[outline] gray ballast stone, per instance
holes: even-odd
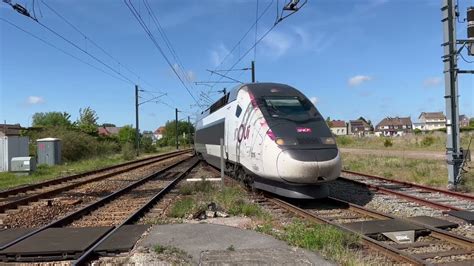
[[[232,261],[238,264],[269,265],[287,264],[291,262],[301,265],[334,265],[325,260],[315,253],[305,250],[289,246],[284,242],[267,235],[262,234],[254,231],[241,229],[227,226],[211,224],[174,224],[170,225],[157,225],[152,228],[147,236],[138,244],[143,247],[152,248],[157,244],[165,246],[172,246],[181,249],[191,256],[194,263],[201,263],[204,265],[228,264]],[[227,250],[232,246],[235,251]],[[238,255],[245,255],[244,257]]]

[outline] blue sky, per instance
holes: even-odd
[[[269,81],[289,84],[301,90],[316,103],[323,116],[347,120],[363,116],[376,122],[387,116],[411,116],[414,123],[421,111],[444,111],[444,86],[441,41],[442,43],[441,0],[310,0],[308,4],[297,13],[283,21],[258,44],[256,57],[257,81]],[[0,88],[0,120],[27,126],[35,112],[66,111],[76,120],[80,108],[89,106],[98,112],[100,123],[107,122],[121,125],[134,123],[134,86],[111,77],[58,51],[0,20],[1,55]],[[148,103],[140,106],[141,129],[151,130],[174,118],[173,106],[183,110],[182,117],[197,111],[194,102],[123,2],[108,0],[94,1],[44,0],[116,59],[139,75],[140,80],[94,46],[48,9],[40,0],[35,0],[35,10],[39,21],[58,32],[149,91],[165,91],[168,95],[161,98],[164,103]],[[192,81],[215,80],[216,76],[210,76],[206,69],[214,69],[255,21],[256,1],[237,0],[167,1],[148,1],[185,68],[186,78]],[[97,67],[110,71],[80,51],[52,34],[33,21],[15,12],[7,5],[0,3],[0,17],[46,40]],[[472,117],[474,113],[474,80],[471,74],[460,77],[460,112]],[[259,0],[259,12],[269,5],[269,10],[258,23],[258,37],[272,27],[276,14],[276,1]],[[243,53],[253,45],[256,33],[253,29],[219,68],[224,69],[231,67]],[[177,63],[160,37],[141,0],[131,0],[173,63]],[[245,82],[250,80],[250,72],[231,72],[232,76]],[[188,86],[197,99],[201,91],[208,91],[208,86]],[[254,55],[252,50],[236,67],[248,67]],[[460,0],[462,17],[467,6],[474,5],[474,1]],[[465,39],[465,24],[458,24],[458,36]],[[22,4],[32,11],[32,0],[18,0]],[[473,69],[474,65],[459,61],[463,69]],[[144,100],[152,96],[148,93],[143,93]],[[219,95],[212,92],[211,97],[215,100]],[[223,83],[213,89],[222,89]]]

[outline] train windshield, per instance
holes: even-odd
[[[285,97],[263,97],[266,108],[272,118],[281,118],[300,121],[302,120],[306,120],[315,118],[317,112],[311,112],[311,104],[306,100],[302,100],[298,97],[289,96]]]

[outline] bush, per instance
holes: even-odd
[[[392,147],[393,145],[393,141],[391,139],[387,138],[385,138],[384,143],[384,147]]]
[[[126,143],[122,145],[122,156],[124,160],[132,160],[136,158],[136,151],[132,143]]]
[[[426,138],[425,136],[421,142],[421,145],[425,147],[431,146],[435,141],[434,137],[430,136],[426,136]]]
[[[419,135],[423,132],[419,129],[417,128],[415,130],[414,128],[414,133],[415,135]]]
[[[151,137],[147,136],[145,136],[141,138],[140,149],[146,153],[149,153],[156,152],[156,149],[154,145],[153,146],[153,141]]]
[[[119,151],[120,147],[116,142],[107,140],[101,141],[94,137],[75,129],[59,127],[54,127],[52,128],[47,128],[37,131],[32,131],[27,134],[30,138],[30,151],[32,155],[36,155],[36,139],[52,137],[61,139],[61,154],[63,162],[69,162],[76,161],[97,156],[101,156],[115,153]]]
[[[352,144],[354,141],[351,137],[345,136],[338,136],[337,135],[336,140],[338,144],[343,146]]]

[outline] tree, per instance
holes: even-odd
[[[134,145],[135,145],[136,136],[135,133],[135,129],[130,125],[126,125],[119,130],[118,137],[121,144],[123,145],[126,143],[130,143]]]
[[[96,135],[97,134],[97,130],[98,124],[97,125],[98,118],[97,114],[94,110],[89,107],[84,108],[86,109],[79,109],[79,118],[77,122],[77,124],[80,130],[85,133],[92,135]]]
[[[41,112],[39,113],[35,113],[32,117],[32,125],[36,127],[71,127],[73,124],[70,120],[71,115],[66,112],[47,112],[45,113]]]
[[[176,137],[176,129],[175,120],[171,120],[173,121],[168,121],[165,125],[165,132],[163,138],[160,142],[162,144],[171,146],[175,145]],[[186,134],[186,139],[190,139],[189,133],[193,134],[195,129],[192,123],[188,123],[187,121],[178,121],[178,133],[179,139],[182,138],[184,132],[185,136]],[[180,143],[183,143],[183,140],[181,140]],[[189,142],[185,141],[185,144]]]

